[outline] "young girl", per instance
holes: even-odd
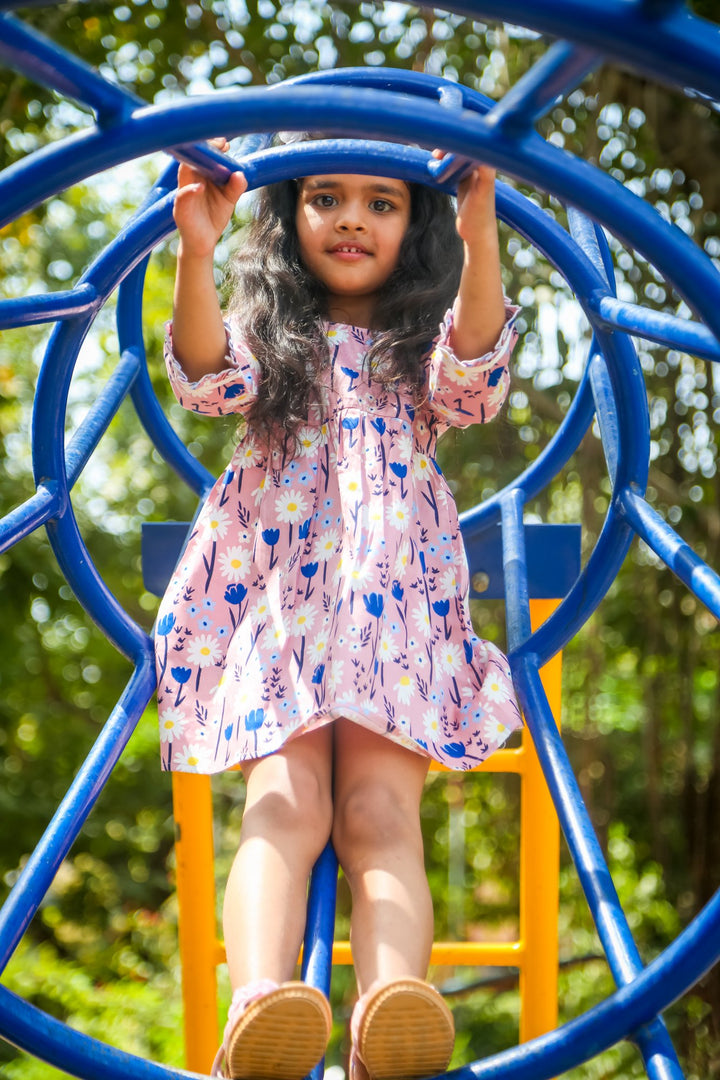
[[[419,805],[430,759],[464,770],[490,755],[521,723],[504,655],[474,634],[468,611],[468,571],[454,501],[435,459],[437,437],[448,427],[491,420],[506,397],[515,308],[503,301],[492,170],[480,166],[459,188],[456,219],[450,198],[428,188],[385,177],[343,174],[304,177],[263,190],[247,238],[233,265],[234,295],[224,323],[213,282],[213,251],[247,182],[237,171],[221,190],[182,164],[174,213],[180,236],[173,320],[166,356],[171,383],[182,406],[211,415],[239,413],[245,423],[232,461],[209,495],[161,606],[157,626],[158,692],[163,768],[214,774],[240,762],[247,788],[240,843],[224,897],[224,934],[234,998],[214,1074],[250,1080],[301,1080],[324,1054],[331,1023],[329,1004],[319,991],[293,979],[306,916],[306,886],[313,865],[330,836],[352,892],[352,949],[360,997],[352,1016],[352,1080],[430,1077],[446,1069],[454,1046],[453,1018],[439,993],[426,982],[434,920],[423,858]]]

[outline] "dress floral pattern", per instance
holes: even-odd
[[[474,361],[459,361],[449,346],[453,315],[449,312],[424,362],[427,375],[426,401],[416,407],[408,390],[388,391],[368,372],[369,331],[343,324],[326,324],[330,360],[321,378],[319,400],[299,434],[299,450],[292,456],[267,451],[247,432],[205,502],[160,607],[155,629],[162,768],[211,774],[276,750],[291,738],[343,716],[454,769],[470,769],[500,746],[522,724],[505,656],[473,632],[468,607],[468,570],[454,500],[435,458],[437,437],[449,427],[488,421],[498,412],[508,392],[508,360],[516,339],[514,306],[506,303],[506,323],[494,350]],[[254,401],[260,378],[258,362],[229,325],[227,369],[190,384],[173,354],[169,331],[165,357],[173,390],[183,407],[211,415],[241,413]]]

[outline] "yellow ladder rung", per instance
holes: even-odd
[[[524,943],[520,941],[496,943],[484,942],[460,942],[446,941],[433,943],[430,964],[437,966],[521,966],[524,962],[526,951]],[[351,966],[353,962],[350,941],[334,941],[332,951],[332,964],[339,966]],[[213,962],[217,967],[227,959],[222,941],[216,941],[213,956]]]
[[[483,773],[506,773],[523,774],[526,768],[526,754],[524,745],[516,748],[506,749],[500,749],[494,752],[490,758],[471,769],[467,770],[468,773],[476,774]],[[438,772],[451,774],[457,776],[458,772],[438,762],[432,761],[430,767],[430,772]]]

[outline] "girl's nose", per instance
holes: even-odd
[[[366,226],[363,215],[361,210],[349,206],[344,208],[337,220],[337,228],[341,230],[355,232],[366,231]]]

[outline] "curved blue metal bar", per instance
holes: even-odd
[[[70,505],[69,490],[140,369],[144,354],[128,347],[97,408],[77,432],[66,454],[64,447],[65,417],[68,391],[76,360],[97,308],[95,303],[88,314],[58,324],[52,334],[38,380],[33,417],[33,463],[36,485],[54,483],[57,487],[55,512],[48,522],[48,535],[61,568],[80,602],[114,645],[137,664],[146,656],[150,643],[146,633],[131,619],[105,584],[85,547]],[[167,232],[171,201],[166,195],[153,203],[123,230],[110,248],[106,249],[83,276],[80,284],[89,283],[103,303],[122,279],[144,258],[146,249],[153,247]],[[159,205],[165,212],[165,217],[155,209]]]
[[[33,294],[12,299],[0,300],[0,330],[77,317],[100,308],[102,301],[91,284],[87,282],[73,289],[46,294]]]
[[[147,260],[146,256],[122,282],[118,294],[117,315],[118,333],[120,348],[133,350],[142,358],[137,378],[131,388],[131,396],[140,420],[157,449],[187,485],[202,498],[207,494],[215,479],[209,471],[189,453],[188,449],[171,426],[158,400],[151,383],[146,362],[142,328],[142,296]],[[157,206],[156,212],[163,226],[171,227],[171,199]]]
[[[60,499],[58,493],[58,485],[54,482],[38,485],[35,494],[0,520],[0,553],[7,551],[18,541],[26,537],[57,514],[60,508]]]
[[[0,912],[0,973],[3,971],[44,897],[60,865],[70,849],[120,756],[155,689],[154,656],[149,648],[142,664],[133,672],[127,686],[82,765],[46,830],[23,869]]]
[[[384,68],[345,67],[304,73],[268,88],[273,92],[281,88],[309,85],[372,89],[397,92],[438,102],[450,88],[454,96],[455,106],[474,111],[482,115],[490,111],[494,103],[492,99],[469,87],[458,83],[449,83],[446,79],[426,73],[402,69]],[[317,132],[317,127],[311,127],[312,132]]]
[[[48,536],[59,564],[73,590],[85,609],[119,651],[136,663],[140,663],[151,647],[147,634],[134,622],[107,587],[95,567],[81,537],[70,503],[69,494],[69,479],[64,458],[64,421],[69,383],[79,347],[91,322],[85,317],[78,327],[74,322],[60,324],[52,336],[38,381],[33,418],[33,466],[37,485],[57,484],[57,511],[47,523]],[[89,424],[73,457],[78,463],[89,456],[92,446],[84,436],[92,429]]]
[[[521,648],[536,651],[542,664],[567,642],[587,620],[605,595],[621,565],[634,534],[612,506],[595,549],[588,560],[579,580],[556,611]],[[607,293],[608,285],[601,251],[593,230],[594,247],[585,252],[547,215],[533,213],[532,204],[513,191],[498,184],[498,213],[540,250],[571,284],[579,302],[592,321],[589,299]],[[644,383],[632,345],[622,337],[600,332],[607,357],[615,357],[616,378],[623,383],[622,399],[628,473],[620,481],[644,488],[647,476],[648,441],[642,436],[649,431]],[[511,483],[510,488],[523,488],[526,502],[537,495],[566,462],[577,447],[593,414],[589,377],[590,365],[571,409],[556,434],[540,456],[522,475]],[[499,520],[505,489],[474,510],[462,516],[463,526],[477,532]]]
[[[609,330],[620,330],[665,346],[687,352],[700,358],[720,363],[720,343],[714,335],[701,324],[682,319],[664,312],[654,311],[611,296],[594,296],[589,299],[589,307],[595,324]]]
[[[489,118],[491,125],[508,133],[525,130],[533,126],[556,102],[581,83],[583,79],[601,63],[602,57],[596,50],[572,45],[565,41],[558,41],[546,52],[524,76],[510,88],[500,101],[493,105]]]
[[[720,53],[720,32],[716,25],[692,13],[681,1],[651,5],[643,0],[608,0],[601,5],[587,0],[552,0],[541,5],[534,0],[454,0],[447,8],[472,19],[494,19],[527,27],[556,38],[571,40],[609,56],[625,65],[673,85],[692,86],[715,99],[719,97],[718,60]],[[32,6],[32,0],[21,5],[9,0],[0,0],[0,10]],[[37,79],[37,73],[28,71]]]
[[[526,719],[565,836],[616,985],[629,984],[643,969],[642,962],[578,786],[556,723],[539,678],[539,657],[531,653],[529,669],[534,679],[535,697],[533,712]],[[506,622],[514,680],[523,704],[523,677],[529,674],[515,659],[529,645],[531,624],[523,516],[523,492],[516,488],[507,492],[502,501],[502,524],[503,556],[506,586]],[[642,1054],[650,1080],[682,1080],[683,1075],[664,1022],[659,1018],[632,1033]]]
[[[619,494],[618,510],[635,531],[692,592],[697,598],[701,600],[716,617],[720,620],[720,576],[705,563],[676,532],[637,492],[626,490]]]
[[[89,106],[102,121],[123,117],[139,104],[143,104],[142,99],[101,78],[94,69],[53,44],[48,38],[11,15],[0,15],[0,60],[4,59],[8,65],[25,74],[34,81]]]
[[[590,380],[594,389],[611,384],[612,393],[595,400],[605,407],[600,429],[612,433],[610,443],[606,448],[614,489],[613,497],[597,542],[579,578],[556,610],[530,638],[518,647],[518,654],[534,651],[544,664],[557,650],[559,641],[568,641],[584,624],[605,595],[616,575],[635,535],[622,511],[619,500],[625,490],[645,491],[649,465],[649,421],[644,379],[633,347],[628,339],[620,335],[608,335],[603,331],[596,331],[596,339],[601,352],[591,359]],[[593,371],[599,364],[600,371]]]
[[[68,487],[72,488],[119,408],[137,376],[143,358],[136,350],[126,349],[121,351],[121,358],[112,375],[107,382],[78,428],[65,452],[65,465]]]
[[[622,242],[637,249],[670,279],[691,308],[720,336],[720,277],[709,259],[679,229],[659,219],[656,213],[628,190],[587,163],[572,158],[532,133],[516,140],[493,130],[487,118],[400,93],[337,87],[330,101],[321,86],[295,86],[288,90],[283,87],[225,92],[134,112],[130,120],[106,134],[96,130],[73,136],[57,149],[42,150],[33,155],[35,171],[22,179],[26,195],[17,195],[18,166],[11,166],[0,179],[0,201],[7,205],[7,219],[46,196],[50,182],[45,171],[51,158],[55,178],[54,191],[130,156],[151,152],[164,146],[179,147],[221,128],[231,134],[282,128],[289,125],[297,130],[327,128],[362,137],[410,140],[418,138],[468,157],[487,160],[503,171],[553,193],[611,227]]]
[[[301,975],[302,979],[320,990],[329,998],[331,985],[332,963],[332,950],[335,928],[338,861],[332,845],[329,841],[313,868],[309,889]],[[324,1058],[310,1071],[309,1080],[322,1080],[324,1073]]]
[[[651,75],[661,82],[676,86],[692,86],[716,100],[720,97],[720,27],[692,13],[681,0],[651,5],[644,0],[562,0],[550,0],[539,5],[536,0],[453,0],[448,9],[473,19],[482,18],[520,25],[557,38],[571,40],[610,57],[621,65]]]

